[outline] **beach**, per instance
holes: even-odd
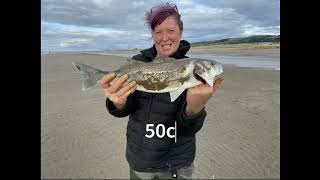
[[[81,54],[50,54],[41,56],[41,178],[48,179],[90,178],[99,179],[129,179],[129,167],[125,157],[126,139],[126,129],[128,118],[115,118],[107,112],[105,105],[105,97],[103,91],[99,86],[87,91],[81,91],[81,81],[79,72],[72,65],[73,61],[87,64],[105,70],[112,70],[127,62],[124,57],[103,55]],[[195,167],[193,177],[195,179],[280,179],[280,71],[230,66],[224,66],[224,80],[220,88],[206,105],[207,116],[202,129],[196,134],[196,157],[194,163]],[[249,55],[279,56],[279,49],[251,50],[244,51],[233,49],[221,49],[214,52],[221,53],[235,53]],[[195,49],[196,52],[209,51],[205,49]]]

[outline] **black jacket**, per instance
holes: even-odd
[[[204,109],[197,114],[191,117],[186,117],[185,113],[184,113],[186,105],[186,90],[173,102],[170,101],[169,93],[151,93],[136,91],[127,98],[127,102],[124,108],[120,110],[116,109],[112,102],[108,98],[106,101],[106,106],[110,114],[116,117],[124,117],[129,115],[129,120],[127,126],[127,136],[126,157],[131,168],[137,171],[148,172],[175,170],[185,166],[189,166],[194,161],[196,148],[195,135],[202,127],[207,112]],[[163,124],[166,131],[168,127],[175,127],[175,120],[177,125],[177,138],[175,143],[175,138],[170,138],[166,135],[162,138],[157,137],[156,135],[151,138],[144,137],[147,134],[152,134],[146,131],[146,124],[154,124],[153,128],[155,131],[158,124]],[[151,62],[155,57],[157,53],[155,46],[151,48],[141,51],[141,53],[132,57],[133,59],[145,62]],[[186,41],[182,40],[177,52],[171,56],[177,59],[184,58],[188,58],[185,55],[190,48],[190,44]],[[170,130],[170,134],[174,135],[174,130]],[[160,135],[163,129],[159,128],[160,133]]]

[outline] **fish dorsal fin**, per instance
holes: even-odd
[[[137,63],[144,64],[145,64],[145,62],[137,60],[131,59],[132,58],[127,58],[127,62],[130,64],[136,63],[137,65]]]
[[[174,91],[170,92],[170,96],[171,102],[175,101],[184,91],[186,89],[181,89]]]
[[[155,63],[162,63],[174,60],[174,58],[166,57],[167,58],[156,57],[155,58],[152,62]]]

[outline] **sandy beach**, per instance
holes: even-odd
[[[125,157],[126,135],[126,129],[128,118],[115,118],[108,113],[105,107],[105,99],[102,89],[98,86],[88,91],[81,91],[81,84],[80,75],[72,65],[72,61],[80,62],[97,67],[103,70],[111,70],[126,62],[125,58],[113,56],[82,54],[51,54],[42,56],[41,61],[41,178],[56,179],[81,178],[129,179],[129,167]],[[207,115],[204,125],[197,135],[197,146],[193,179],[261,179],[280,179],[280,71],[233,67],[224,67],[224,80],[222,86],[206,105]],[[279,49],[257,51],[251,50],[238,52],[250,54],[261,54],[279,56]],[[232,53],[238,50],[220,49],[220,53]],[[195,49],[194,51],[205,51],[205,49]]]

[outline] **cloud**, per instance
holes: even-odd
[[[146,1],[138,0],[140,1],[124,0],[59,0],[60,1],[52,0],[41,0],[41,17],[42,21],[49,22],[53,22],[63,24],[70,24],[80,26],[101,27],[99,28],[113,27],[119,29],[128,29],[128,22],[131,22],[130,27],[137,25],[134,27],[139,27],[143,26],[143,19],[144,11],[149,8],[156,4],[155,1]]]
[[[222,8],[230,8],[234,9],[234,11],[246,17],[248,21],[252,21],[261,26],[274,26],[279,25],[280,17],[280,0],[218,0],[212,1],[200,0],[199,2],[204,4],[209,7]]]
[[[68,47],[77,46],[90,44],[94,44],[95,43],[91,40],[82,38],[83,39],[79,38],[81,39],[74,38],[76,39],[71,39],[65,40],[60,43],[60,47]]]
[[[145,12],[155,5],[167,1],[149,0],[147,1],[141,0],[56,0],[41,0],[41,50],[66,50],[109,49],[146,48],[152,46],[153,42],[148,28],[145,23],[144,16]],[[183,38],[191,42],[214,40],[225,38],[242,36],[260,34],[280,34],[280,6],[279,0],[217,0],[213,1],[197,0],[176,0],[171,2],[176,3],[182,16],[184,27]]]
[[[150,34],[146,33],[138,33],[134,31],[129,31],[120,30],[109,28],[102,28],[86,27],[70,25],[65,25],[57,23],[52,23],[42,22],[42,34],[41,38],[43,47],[42,49],[46,51],[66,51],[74,49],[75,50],[79,50],[86,47],[89,49],[94,49],[98,50],[105,49],[115,49],[119,48],[122,49],[135,47],[137,48],[141,48],[145,45],[148,40],[151,46]],[[128,42],[138,42],[135,44],[131,44]]]
[[[262,27],[258,27],[248,24],[250,25],[246,25],[242,26],[244,33],[243,31],[242,35],[246,36],[257,35],[255,34],[267,35],[271,35],[280,34],[280,26],[276,26]]]

